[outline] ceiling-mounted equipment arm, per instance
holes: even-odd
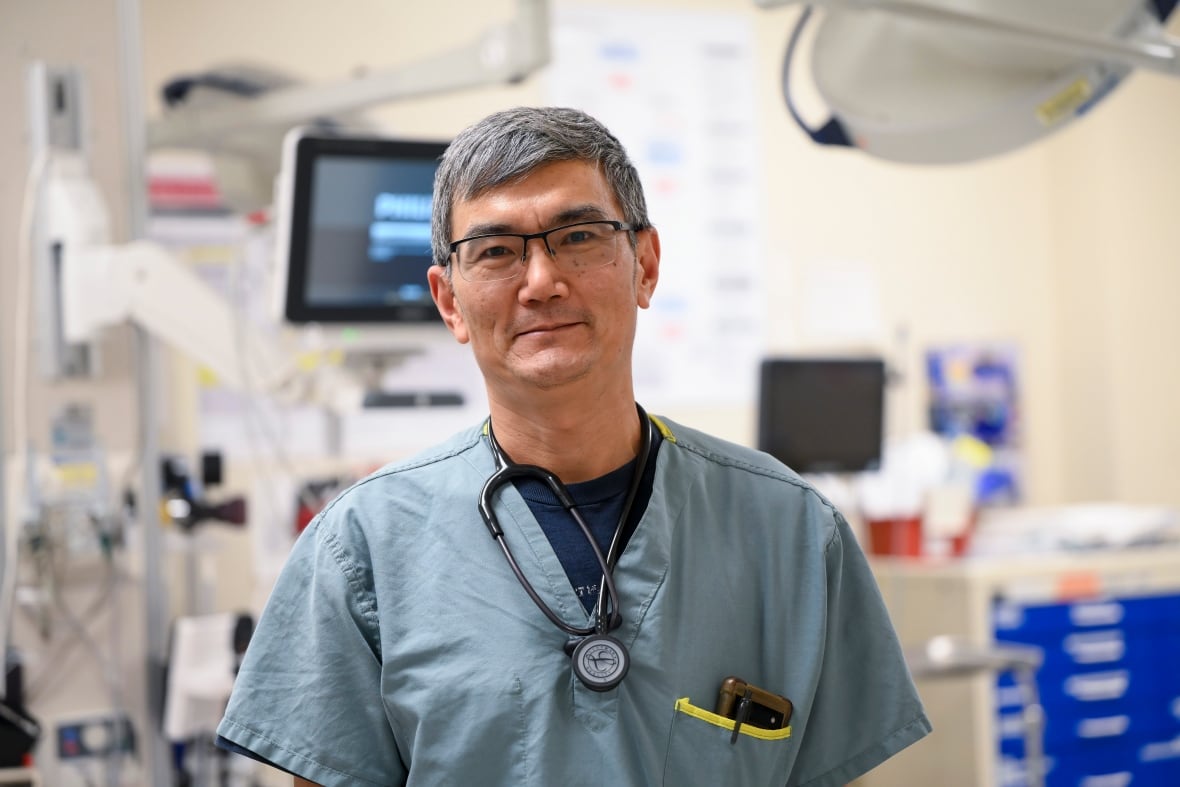
[[[212,106],[182,106],[148,125],[148,147],[215,147],[222,136],[260,127],[292,127],[323,116],[335,116],[383,103],[486,85],[519,82],[549,61],[547,0],[517,0],[515,17],[488,30],[480,39],[463,47],[413,63],[331,83],[281,88],[247,100]]]

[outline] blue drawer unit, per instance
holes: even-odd
[[[1046,787],[1180,787],[1180,594],[1035,604],[998,600],[993,607],[993,630],[996,641],[1035,646],[1043,651],[1044,661],[1037,675],[1037,686],[1044,713],[1043,744]],[[1025,757],[1023,698],[1012,675],[999,675],[995,686],[998,771],[1001,787],[1021,787],[1028,784]]]

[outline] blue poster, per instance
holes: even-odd
[[[980,447],[984,460],[978,470],[975,493],[977,504],[1016,503],[1020,498],[1021,421],[1017,348],[1010,343],[965,343],[928,350],[926,359],[929,394],[929,427],[936,433],[952,441],[968,441]]]

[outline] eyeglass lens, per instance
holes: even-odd
[[[586,222],[551,230],[540,237],[556,264],[567,271],[587,270],[608,265],[617,257],[617,240],[619,232],[612,222]],[[469,281],[493,281],[514,278],[524,271],[525,239],[518,235],[493,235],[468,239],[459,243],[455,250],[457,266],[461,275]]]

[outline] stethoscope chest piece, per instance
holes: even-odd
[[[582,639],[575,648],[572,655],[573,670],[582,683],[592,690],[602,692],[614,689],[625,677],[630,665],[630,656],[625,646],[614,637],[604,634],[593,634]]]

